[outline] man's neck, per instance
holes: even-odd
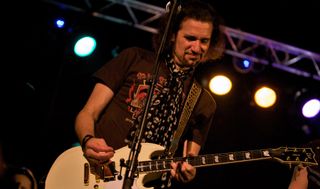
[[[182,66],[184,65],[183,63],[183,59],[180,57],[174,52],[173,55],[173,62],[176,66],[175,72],[176,71],[183,71],[183,72],[188,70],[191,69],[191,68],[187,66]]]

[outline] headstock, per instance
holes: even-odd
[[[294,165],[302,164],[306,166],[313,165],[318,165],[318,163],[315,158],[315,154],[312,148],[307,148],[287,147],[280,147],[278,148],[273,149],[270,151],[272,157],[281,163],[285,164]]]

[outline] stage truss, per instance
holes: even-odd
[[[276,41],[256,35],[224,26],[223,25],[222,29],[226,37],[227,44],[225,53],[234,57],[241,58],[246,58],[252,61],[252,62],[271,66],[297,75],[320,81],[320,54],[316,53]],[[152,33],[156,33],[157,29],[153,25],[166,11],[165,7],[166,3],[162,1],[163,5],[159,6],[159,1],[153,2],[158,5],[153,5],[151,0],[144,0],[147,2],[132,0],[49,0],[44,0],[45,2],[57,6],[62,9],[68,9],[74,11],[88,13],[95,17],[103,19],[120,24],[128,25]]]

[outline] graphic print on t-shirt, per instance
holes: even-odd
[[[139,114],[143,111],[143,108],[146,103],[148,95],[148,91],[150,87],[151,81],[152,83],[152,78],[150,73],[143,73],[139,72],[138,74],[137,72],[137,77],[134,83],[132,83],[129,92],[127,100],[126,98],[126,102],[128,105],[128,109],[132,114],[132,118],[135,119],[137,118]],[[153,93],[153,97],[151,98],[155,99],[156,97],[160,92],[168,80],[162,76],[159,76]]]

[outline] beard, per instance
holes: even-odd
[[[195,67],[200,63],[204,56],[203,54],[195,54],[187,50],[185,50],[183,56],[178,55],[176,52],[177,51],[174,51],[174,55],[178,61],[175,61],[175,64],[181,68],[190,68]],[[196,57],[194,58],[188,59],[190,60],[185,59],[185,56],[189,56],[187,55],[194,56]],[[199,58],[197,57],[198,55],[199,57]]]

